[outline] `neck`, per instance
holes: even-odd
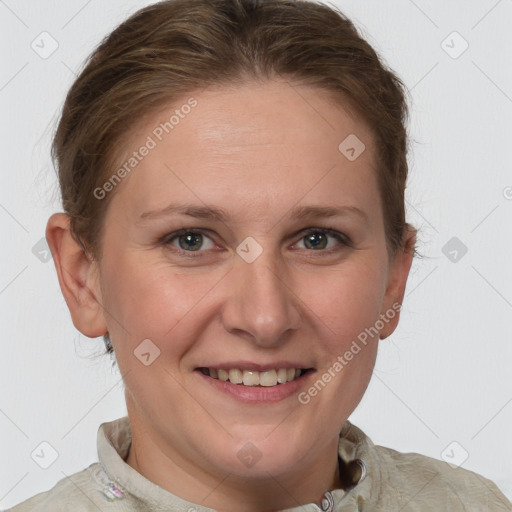
[[[320,504],[326,491],[341,487],[337,455],[338,438],[333,439],[320,454],[317,451],[315,460],[295,464],[296,469],[285,474],[275,475],[266,472],[266,476],[257,478],[240,477],[228,472],[220,474],[208,469],[206,464],[197,465],[194,461],[200,459],[185,456],[167,445],[165,453],[161,450],[162,442],[154,432],[132,423],[132,442],[126,463],[149,480],[182,499],[222,512],[265,512],[297,507],[309,503]]]

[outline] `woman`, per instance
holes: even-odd
[[[98,432],[99,462],[60,482],[52,489],[26,501],[11,510],[120,510],[243,511],[306,510],[343,511],[510,510],[510,503],[492,482],[476,474],[418,454],[404,454],[376,445],[347,419],[360,401],[371,378],[379,340],[388,337],[396,328],[414,251],[416,230],[405,221],[404,192],[407,175],[405,119],[407,111],[402,85],[340,12],[311,2],[230,0],[173,0],[143,8],[114,31],[93,54],[68,94],[53,145],[65,211],[49,218],[46,233],[62,290],[76,328],[89,337],[104,336],[108,352],[113,352],[123,377],[128,416],[102,425]]]

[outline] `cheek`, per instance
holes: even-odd
[[[330,334],[326,337],[330,345],[330,352],[342,350],[345,345],[355,339],[366,328],[374,324],[379,317],[384,291],[384,276],[382,267],[376,262],[365,264],[358,263],[344,265],[327,273],[320,273],[307,279],[307,286],[303,287],[299,295],[305,298],[304,302]]]
[[[173,331],[180,332],[183,320],[194,314],[195,321],[202,322],[193,312],[201,310],[201,300],[206,297],[218,280],[222,278],[223,273],[195,273],[188,269],[180,270],[161,260],[152,260],[142,255],[121,256],[105,273],[104,287],[106,291],[104,306],[110,317],[107,321],[110,329],[118,334],[118,338],[123,340],[123,349],[126,345],[132,349],[146,338],[153,339],[162,349],[164,340],[173,339],[173,350],[180,351],[180,337],[173,335]]]
[[[224,268],[206,272],[191,268],[176,268],[162,258],[149,259],[146,252],[140,254],[127,252],[105,266],[104,281],[104,307],[110,317],[107,322],[112,339],[124,341],[120,349],[131,352],[146,338],[152,339],[163,350],[176,356],[186,351],[191,340],[210,324],[223,302],[233,300],[232,295],[218,296],[216,288],[228,271]],[[288,285],[298,298],[296,306],[309,323],[316,326],[318,341],[329,355],[343,353],[346,347],[361,332],[376,321],[380,312],[382,297],[383,270],[377,257],[369,251],[357,254],[335,268],[313,268],[309,271],[301,270],[290,271]]]

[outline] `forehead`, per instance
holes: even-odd
[[[134,128],[122,145],[116,165],[120,166],[144,146],[152,147],[130,172],[116,193],[130,199],[138,210],[160,206],[169,201],[169,191],[187,195],[186,199],[200,199],[212,204],[219,203],[235,204],[237,199],[254,202],[254,213],[259,208],[264,211],[283,200],[289,208],[307,193],[309,200],[337,201],[344,192],[364,198],[370,188],[376,189],[372,134],[363,120],[354,116],[320,89],[284,81],[262,83],[249,83],[242,86],[215,86],[187,95],[149,115]],[[357,158],[353,159],[353,153],[346,153],[346,149],[355,149]]]

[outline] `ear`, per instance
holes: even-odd
[[[391,335],[398,325],[400,314],[400,310],[404,296],[406,284],[413,258],[417,231],[412,226],[408,225],[404,231],[404,235],[402,247],[398,249],[394,258],[390,261],[388,282],[384,298],[380,317],[385,325],[380,332],[380,339],[384,339]]]
[[[83,334],[91,338],[101,336],[108,331],[104,318],[99,278],[99,270],[98,263],[89,255],[85,253],[82,247],[74,238],[70,229],[70,217],[63,213],[56,213],[49,218],[46,229],[46,238],[52,254],[58,277],[60,287],[70,311],[74,326]]]

